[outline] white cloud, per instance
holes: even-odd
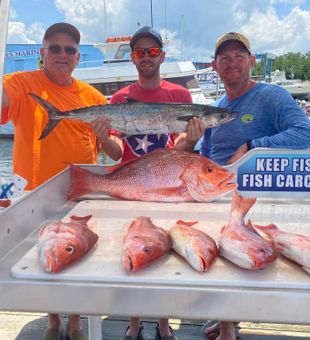
[[[43,25],[44,24],[35,22],[30,25],[27,30],[27,36],[39,43],[41,43],[42,39],[43,36],[46,29]]]
[[[276,54],[280,54],[290,51],[308,52],[309,48],[310,31],[310,11],[303,10],[298,6],[307,4],[302,0],[262,0],[258,1],[238,0],[221,0],[217,1],[203,0],[155,0],[153,4],[153,11],[154,27],[161,30],[163,37],[167,33],[170,42],[167,46],[168,51],[176,55],[182,52],[184,56],[192,59],[209,60],[213,54],[215,41],[221,34],[231,31],[241,31],[248,35],[251,41],[254,52],[272,52]],[[103,42],[107,35],[126,35],[133,34],[138,28],[138,22],[140,26],[149,25],[151,21],[149,0],[65,0],[53,0],[57,11],[64,16],[64,20],[72,23],[80,29],[82,37],[82,43],[94,43]],[[9,31],[9,41],[26,43],[31,41],[40,42],[47,24],[43,23],[36,23],[26,27],[22,22],[22,13],[15,13],[13,8],[12,15],[19,20],[11,21]],[[279,8],[284,10],[278,13]],[[103,10],[106,3],[106,11]]]
[[[8,31],[8,43],[26,43],[28,44],[35,43],[35,40],[30,39],[27,33],[27,31],[25,27],[25,24],[21,22],[17,22],[11,21],[9,22]]]
[[[63,12],[67,21],[77,26],[81,32],[82,42],[102,42],[106,34],[105,28],[109,31],[111,27],[119,25],[124,19],[124,12],[123,0],[114,1],[102,0],[88,0],[90,1],[74,0],[65,1],[61,0],[55,0],[55,5],[59,12]],[[104,7],[105,3],[105,10],[107,14],[105,19]],[[119,20],[120,17],[123,20]]]
[[[294,6],[298,5],[302,5],[305,1],[306,0],[271,0],[271,4],[285,3],[290,4]]]
[[[252,42],[252,48],[254,52],[260,52],[267,51],[272,52],[278,55],[288,52],[306,52],[309,50],[310,42],[310,28],[309,24],[310,20],[310,13],[307,11],[302,11],[300,8],[296,7],[285,17],[279,19],[274,9],[270,8],[266,14],[259,12],[254,13],[246,24],[239,29],[248,35],[249,38]]]

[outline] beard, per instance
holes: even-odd
[[[152,78],[158,74],[159,73],[160,65],[161,64],[155,64],[152,62],[142,62],[137,68],[139,75],[147,79]]]

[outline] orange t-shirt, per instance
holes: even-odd
[[[33,93],[43,98],[62,111],[83,107],[107,103],[105,96],[91,86],[75,79],[71,86],[60,86],[52,82],[47,78],[42,70],[27,72],[18,72],[6,75],[4,79],[4,89],[10,100],[10,108],[2,110],[1,125],[11,120],[15,127],[13,154],[13,172],[28,180],[27,190],[33,189],[47,180],[68,166],[66,163],[77,163],[94,164],[97,160],[96,137],[89,124],[81,121],[69,119],[62,120],[46,138],[38,140],[48,121],[47,113],[28,93]]]

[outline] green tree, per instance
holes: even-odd
[[[260,80],[259,78],[263,76],[263,64],[262,62],[257,60],[257,61],[252,70],[252,74],[251,72],[252,78]]]
[[[310,80],[310,52],[303,54],[299,52],[295,53],[290,52],[285,54],[278,57],[274,60],[272,70],[284,70],[287,78],[289,79],[293,79]]]

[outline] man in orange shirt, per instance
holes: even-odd
[[[46,100],[62,111],[83,107],[107,103],[106,98],[98,91],[89,85],[75,79],[71,75],[79,61],[80,55],[79,50],[80,33],[75,27],[66,23],[57,23],[48,28],[43,39],[43,44],[40,50],[43,63],[43,69],[29,72],[17,72],[4,76],[4,89],[2,103],[2,111],[1,124],[12,121],[15,128],[13,155],[13,171],[28,180],[28,189],[33,189],[53,176],[66,167],[66,162],[79,163],[96,163],[97,157],[97,139],[93,129],[89,124],[70,120],[63,120],[49,136],[39,141],[38,139],[48,120],[47,113],[28,93],[32,92]]]
[[[40,51],[43,63],[43,69],[27,72],[17,72],[4,76],[3,90],[1,124],[12,121],[15,128],[13,155],[13,171],[28,181],[27,189],[32,190],[62,170],[67,166],[66,162],[75,163],[97,163],[97,138],[96,134],[101,135],[101,130],[104,122],[97,121],[90,125],[81,121],[63,120],[51,134],[42,140],[38,139],[48,120],[47,113],[28,93],[33,93],[45,99],[62,111],[83,107],[107,103],[106,98],[98,91],[89,85],[75,79],[71,75],[79,61],[80,55],[79,51],[80,33],[74,26],[66,23],[56,23],[48,28],[45,33]],[[61,322],[58,314],[49,314],[48,327],[45,333],[43,340],[61,340]],[[86,336],[81,329],[80,315],[70,315],[67,330],[67,338],[73,340],[86,340]]]

